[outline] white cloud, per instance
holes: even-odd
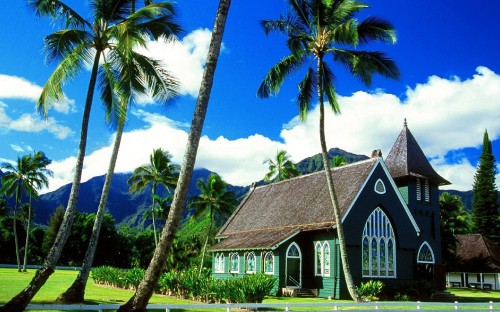
[[[448,152],[467,147],[478,147],[482,142],[484,129],[487,128],[491,140],[497,140],[500,134],[500,112],[497,101],[500,97],[500,76],[482,66],[472,78],[462,81],[456,77],[448,79],[431,76],[427,82],[408,89],[404,101],[393,95],[379,91],[375,93],[357,92],[349,96],[338,96],[343,115],[335,116],[328,110],[326,117],[326,134],[329,147],[338,147],[357,154],[371,155],[371,150],[381,148],[385,157],[402,129],[404,117],[408,119],[409,128],[428,157],[432,157],[432,163],[437,172],[453,183],[449,188],[461,190],[470,190],[476,168],[466,159],[454,160],[452,165],[445,157]],[[257,133],[248,137],[230,140],[221,136],[213,140],[205,136],[201,138],[196,165],[217,172],[229,183],[237,185],[247,185],[262,178],[267,169],[262,160],[273,156],[278,149],[285,149],[296,162],[320,152],[318,133],[318,107],[312,110],[304,123],[298,123],[296,119],[290,120],[281,132],[282,142],[274,141]],[[161,147],[173,154],[173,161],[181,164],[187,139],[188,125],[178,123],[163,116],[139,110],[134,114],[149,123],[149,127],[124,133],[116,170],[118,172],[129,172],[138,166],[149,161],[149,156],[153,148]],[[112,142],[107,147],[93,152],[85,159],[84,180],[106,173]],[[59,180],[71,181],[73,167],[69,165],[70,159],[51,166]],[[51,181],[51,189],[55,188]]]
[[[207,29],[199,29],[190,33],[181,40],[176,41],[165,39],[161,39],[157,41],[151,41],[147,44],[148,49],[140,52],[154,59],[160,60],[165,64],[167,69],[177,78],[180,84],[179,93],[183,95],[190,95],[195,98],[198,93],[202,77],[211,36],[211,31]]]
[[[14,99],[27,100],[31,102],[36,102],[40,96],[42,91],[42,87],[21,77],[4,75],[5,74],[0,74],[0,99]],[[69,99],[65,97],[62,101],[54,103],[53,108],[58,112],[67,114],[71,110],[72,110],[75,104],[74,100]]]
[[[16,131],[25,132],[36,132],[47,131],[55,135],[59,139],[64,139],[71,133],[71,129],[62,125],[58,124],[56,120],[52,116],[44,120],[40,118],[38,114],[23,114],[17,119],[11,119],[7,114],[5,110],[5,105],[0,105],[0,129],[12,130]]]

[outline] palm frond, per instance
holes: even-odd
[[[335,77],[333,73],[329,67],[324,61],[322,64],[322,80],[323,78],[322,84],[323,88],[322,88],[324,93],[327,97],[330,106],[332,110],[335,114],[340,114],[340,107],[337,101],[335,90],[335,86],[334,83]]]
[[[91,28],[91,25],[82,17],[75,11],[68,6],[64,2],[57,0],[29,0],[28,3],[29,8],[34,12],[36,16],[47,16],[51,17],[54,21],[60,21],[64,24],[66,28],[75,28],[82,29],[86,27]]]
[[[162,36],[168,37],[177,35],[182,32],[182,27],[174,20],[175,12],[173,4],[170,2],[163,2],[161,3],[152,3],[138,10],[127,17],[126,22],[135,28],[140,29],[141,33],[146,34],[156,39]]]
[[[363,21],[359,24],[358,29],[359,38],[360,42],[367,43],[374,40],[379,41],[390,43],[396,43],[397,39],[396,33],[392,24],[384,19],[377,17],[369,17]]]
[[[358,32],[357,27],[358,29],[358,22],[354,19],[350,19],[335,27],[331,30],[332,38],[333,42],[340,45],[347,45],[356,46],[359,41]]]
[[[48,111],[54,103],[63,99],[64,95],[61,87],[69,80],[74,79],[82,69],[86,54],[88,53],[86,45],[81,44],[72,51],[61,61],[48,79],[42,90],[40,97],[36,104],[36,108],[40,114],[45,117],[48,115]]]
[[[302,121],[306,119],[309,109],[315,95],[317,89],[317,85],[316,72],[312,67],[309,67],[307,72],[303,80],[299,83],[298,87],[299,91],[297,102],[299,107],[299,116]]]
[[[384,53],[376,51],[365,51],[343,50],[335,49],[334,59],[345,65],[350,72],[368,86],[371,86],[372,76],[375,72],[385,77],[393,79],[400,79],[400,72],[395,62],[387,57]]]
[[[281,86],[287,76],[299,68],[304,63],[305,59],[303,58],[299,58],[295,55],[289,55],[281,60],[279,63],[272,67],[265,77],[258,90],[257,95],[262,98],[266,98],[270,96],[278,93]]]
[[[57,31],[49,35],[44,38],[44,50],[46,53],[46,61],[51,62],[54,60],[59,60],[63,58],[70,53],[78,46],[85,44],[90,44],[92,40],[92,35],[85,30],[71,29],[65,29],[63,30]]]

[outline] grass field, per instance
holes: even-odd
[[[77,271],[57,270],[50,278],[34,298],[32,303],[37,304],[48,304],[53,303],[57,296],[66,290],[71,284],[77,275]],[[20,273],[15,269],[0,269],[0,305],[5,303],[25,287],[33,277],[35,270],[30,270],[26,273]],[[125,290],[97,285],[90,279],[87,287],[85,299],[87,304],[120,304],[125,302],[132,296],[134,292],[130,290]],[[447,290],[457,296],[459,302],[500,302],[500,291],[486,291],[471,289],[464,289],[452,288]],[[264,303],[344,303],[350,301],[335,301],[319,298],[308,298],[272,297],[264,300]],[[154,295],[149,302],[153,304],[191,304],[195,302],[187,300],[183,300],[161,295]],[[212,309],[207,311],[216,311]]]

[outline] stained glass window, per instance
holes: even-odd
[[[254,273],[256,272],[256,268],[255,263],[256,263],[255,254],[252,252],[251,252],[247,254],[246,261],[246,272],[249,273]]]
[[[239,257],[237,253],[232,253],[230,258],[231,266],[231,273],[239,273]]]
[[[323,254],[324,258],[323,263],[323,272],[324,276],[330,276],[330,248],[328,242],[324,242],[323,247]]]
[[[417,260],[418,263],[434,263],[434,258],[432,250],[430,246],[427,242],[424,242],[421,246],[418,253]]]
[[[364,237],[363,239],[362,248],[362,264],[363,276],[368,276],[370,275],[370,271],[369,267],[370,263],[370,253],[369,246],[368,237]]]
[[[219,273],[223,273],[224,271],[224,256],[221,252],[221,254],[217,254],[215,257],[215,265],[214,263],[215,272]]]
[[[264,272],[269,274],[270,273],[274,273],[274,260],[272,252],[267,252],[264,257]]]
[[[376,208],[368,218],[363,231],[362,246],[362,273],[363,277],[395,277],[395,258],[396,256],[394,243],[395,241],[395,237],[392,225],[388,217],[380,208]]]
[[[322,275],[323,261],[323,252],[322,247],[320,242],[317,242],[315,246],[315,262],[316,274],[317,276],[321,276]]]
[[[289,247],[287,255],[289,257],[300,257],[300,254],[298,249],[296,245],[294,244],[293,244]]]

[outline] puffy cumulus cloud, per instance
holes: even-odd
[[[190,95],[195,98],[198,93],[202,77],[211,36],[211,31],[207,29],[199,29],[193,31],[187,35],[180,41],[165,38],[155,41],[148,42],[147,46],[147,50],[140,50],[140,52],[154,59],[162,61],[171,73],[179,82],[179,93],[183,95]],[[150,103],[150,100],[143,98],[142,103]]]
[[[29,81],[24,78],[15,76],[11,76],[0,74],[0,99],[16,99],[27,100],[33,102],[37,101],[42,91],[42,87],[41,87],[36,84]],[[63,113],[69,113],[73,109],[75,104],[74,100],[69,99],[66,97],[60,101],[53,104],[53,108],[58,112]]]
[[[258,134],[244,138],[233,140],[229,140],[221,136],[214,140],[212,140],[207,137],[202,137],[198,151],[197,166],[205,168],[218,173],[224,180],[234,185],[247,185],[257,181],[262,180],[267,171],[267,166],[263,163],[266,159],[275,155],[277,150],[282,149],[284,146],[280,143]]]
[[[255,181],[262,179],[266,172],[267,168],[263,161],[274,154],[277,150],[283,147],[282,143],[275,142],[261,135],[256,134],[248,137],[235,140],[229,140],[223,137],[213,140],[205,136],[201,138],[196,164],[196,168],[206,168],[219,174],[229,183],[236,185],[247,185]],[[134,112],[150,124],[146,128],[129,131],[123,133],[121,144],[116,166],[115,172],[132,172],[136,167],[149,162],[149,156],[154,148],[162,148],[171,154],[173,162],[180,164],[182,163],[188,135],[188,130],[184,124],[173,121],[163,116],[149,113],[140,110]],[[114,140],[114,135],[107,146],[90,153],[85,158],[82,182],[86,181],[95,176],[106,174]],[[50,179],[49,188],[43,192],[52,191],[67,183],[71,182],[76,159],[72,157],[61,161],[54,161],[49,168],[54,171],[54,178]]]
[[[403,120],[407,118],[409,128],[428,157],[440,159],[434,162],[437,171],[453,183],[452,189],[470,190],[475,169],[465,160],[448,165],[445,156],[448,152],[468,147],[476,147],[482,144],[483,133],[486,128],[492,141],[500,137],[500,110],[498,110],[498,99],[500,99],[500,76],[485,67],[478,67],[475,74],[470,78],[462,81],[459,77],[443,78],[431,76],[426,83],[419,84],[413,88],[408,87],[405,99],[379,91],[368,93],[360,91],[348,96],[338,96],[342,114],[336,116],[326,108],[325,127],[328,148],[337,147],[354,153],[368,155],[374,149],[381,149],[386,156],[403,126]],[[319,108],[315,107],[309,114],[307,120],[301,124],[296,118],[288,123],[281,132],[285,147],[295,162],[320,152],[319,136]]]
[[[58,124],[54,117],[50,117],[44,120],[40,118],[37,114],[23,114],[17,119],[11,119],[7,114],[5,110],[6,105],[0,105],[0,129],[11,130],[25,132],[36,132],[47,131],[50,133],[54,134],[56,138],[60,139],[64,139],[71,133],[71,129],[65,126]]]
[[[404,117],[408,119],[408,126],[426,155],[432,159],[432,163],[437,172],[454,184],[446,188],[470,191],[476,169],[470,161],[459,153],[449,153],[468,147],[477,147],[482,143],[483,133],[487,127],[491,141],[498,139],[500,132],[500,111],[496,102],[500,97],[500,76],[486,68],[480,66],[470,79],[430,77],[427,82],[408,89],[404,100],[379,90],[373,93],[357,92],[349,96],[339,96],[342,112],[341,116],[336,116],[328,110],[326,116],[326,134],[329,147],[338,147],[353,153],[369,155],[373,149],[382,149],[385,157],[402,129]],[[247,185],[262,178],[268,169],[263,160],[274,155],[278,149],[285,149],[295,162],[320,152],[318,133],[318,106],[309,112],[308,119],[302,123],[296,118],[289,121],[280,132],[283,142],[274,141],[257,133],[248,137],[230,140],[221,136],[215,139],[204,136],[200,142],[196,167],[203,167],[218,173],[229,183],[237,185]],[[161,115],[148,113],[137,109],[134,114],[149,124],[146,128],[124,132],[116,172],[130,172],[136,167],[149,161],[149,156],[153,149],[160,147],[173,154],[173,161],[180,164],[183,158],[189,125],[176,122]],[[113,141],[109,141],[109,146],[93,152],[86,157],[84,179],[105,174]],[[67,184],[71,181],[72,166],[67,166],[64,160],[60,169],[53,165],[52,169],[60,179],[67,178]]]

